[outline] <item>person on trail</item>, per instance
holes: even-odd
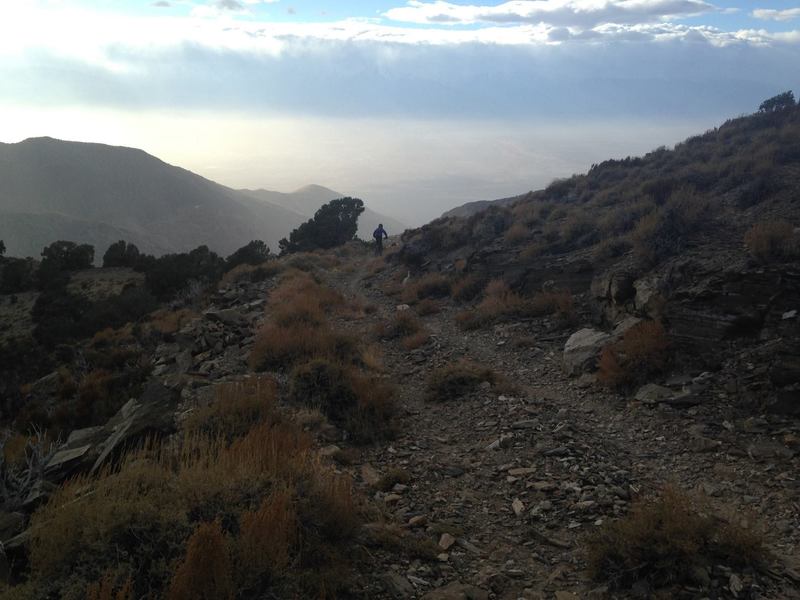
[[[383,239],[388,238],[388,234],[384,228],[383,224],[379,224],[378,228],[373,232],[373,238],[375,239],[376,249],[376,255],[382,255],[383,249]]]

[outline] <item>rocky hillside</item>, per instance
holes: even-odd
[[[528,194],[510,206],[493,206],[466,219],[447,217],[405,234],[401,260],[412,269],[467,274],[483,282],[500,277],[513,291],[527,296],[545,291],[570,293],[583,323],[606,333],[630,317],[661,322],[675,350],[670,360],[676,370],[715,372],[716,393],[723,393],[722,386],[735,387],[739,404],[756,412],[768,406],[777,411],[800,412],[797,387],[798,341],[798,224],[800,220],[800,111],[796,107],[773,113],[761,113],[729,121],[719,128],[683,142],[671,150],[660,148],[641,158],[608,161],[594,166],[588,173],[553,183],[548,189]]]

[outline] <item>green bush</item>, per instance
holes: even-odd
[[[317,249],[326,249],[339,246],[353,239],[357,231],[358,218],[364,210],[363,201],[357,198],[345,197],[330,202],[323,206],[316,212],[314,217],[291,232],[289,239],[283,238],[279,243],[281,254],[311,251]]]

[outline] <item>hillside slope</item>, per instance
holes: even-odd
[[[95,244],[98,255],[102,255],[110,239],[119,235],[145,249],[157,253],[186,251],[203,244],[222,254],[228,254],[252,239],[264,239],[272,248],[303,220],[302,216],[283,207],[254,199],[181,168],[170,165],[140,150],[99,144],[61,141],[50,138],[34,138],[15,144],[0,144],[0,239],[6,240],[9,255],[37,255],[43,246],[57,239],[69,239]]]

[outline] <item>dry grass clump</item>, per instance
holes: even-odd
[[[689,237],[701,228],[707,217],[709,210],[708,201],[701,198],[690,190],[679,190],[671,195],[667,201],[658,209],[642,217],[631,234],[634,255],[644,264],[655,265],[664,259],[677,253],[685,246]]]
[[[358,525],[358,513],[352,497],[350,480],[323,467],[311,451],[312,441],[298,426],[275,417],[258,423],[242,437],[229,441],[204,435],[190,435],[181,442],[150,443],[141,450],[127,456],[116,471],[109,470],[94,477],[83,476],[65,484],[32,518],[30,547],[31,583],[38,597],[83,597],[91,582],[99,582],[110,571],[131,575],[130,597],[209,598],[286,596],[315,597],[335,593],[341,574],[337,568]],[[113,585],[101,583],[105,593],[112,593]],[[282,593],[286,585],[297,592]]]
[[[220,289],[234,283],[241,281],[247,281],[254,282],[266,280],[279,274],[286,268],[285,264],[279,260],[271,259],[255,265],[245,263],[238,265],[224,274],[221,279],[218,285]]]
[[[510,245],[517,244],[527,238],[530,233],[528,227],[522,223],[515,223],[504,233],[504,241]]]
[[[204,434],[213,439],[222,438],[231,441],[246,434],[256,424],[263,422],[275,415],[275,404],[277,396],[277,384],[274,379],[261,376],[233,382],[228,382],[214,386],[215,398],[213,402],[192,412],[184,422],[184,431],[190,435]]]
[[[415,305],[415,310],[418,315],[423,316],[427,316],[437,314],[441,311],[441,307],[440,303],[435,300],[430,298],[426,298]]]
[[[441,402],[459,399],[477,390],[482,383],[487,382],[497,391],[512,389],[506,380],[491,369],[466,360],[461,361],[433,370],[428,377],[426,384],[426,398],[431,401]]]
[[[316,358],[330,358],[342,361],[357,360],[359,355],[356,340],[348,335],[333,331],[326,325],[315,326],[305,323],[301,323],[288,326],[281,326],[273,324],[266,324],[258,331],[248,359],[250,367],[254,370],[259,371],[290,368],[296,364]]]
[[[191,309],[185,308],[173,311],[166,309],[160,309],[152,313],[149,317],[147,324],[150,330],[164,335],[168,335],[176,333],[186,324],[190,321],[200,317],[198,313]]]
[[[658,497],[636,502],[629,515],[617,521],[606,523],[586,540],[590,569],[596,579],[607,581],[614,590],[625,589],[640,581],[646,581],[655,588],[678,584],[703,584],[697,573],[717,564],[740,567],[757,565],[765,556],[763,537],[752,525],[746,526],[739,522],[722,519],[712,514],[709,507],[701,498],[689,495],[673,487],[666,487]]]
[[[376,324],[375,333],[378,338],[385,339],[393,339],[413,335],[423,330],[423,325],[415,315],[407,310],[397,312],[387,321]]]
[[[473,274],[469,274],[460,278],[453,283],[451,289],[452,298],[459,302],[469,302],[478,296],[483,290],[486,284],[484,280]]]
[[[375,332],[376,336],[380,339],[395,339],[400,338],[400,344],[406,350],[412,350],[420,347],[426,343],[430,338],[430,334],[415,315],[407,310],[405,311],[396,312],[390,320],[376,325]]]
[[[233,571],[226,539],[219,522],[215,521],[211,523],[201,523],[188,540],[185,558],[179,565],[172,579],[166,598],[170,600],[233,600],[234,593]]]
[[[550,246],[551,245],[542,240],[537,240],[524,247],[520,253],[520,258],[525,261],[530,261],[543,255]]]
[[[109,570],[100,581],[94,583],[88,586],[86,593],[86,600],[134,600],[133,591],[133,582],[130,576],[119,584],[113,570]]]
[[[136,342],[133,332],[133,325],[129,323],[118,329],[114,329],[109,327],[95,333],[90,342],[89,346],[96,349],[130,344]]]
[[[402,338],[400,343],[402,348],[407,351],[415,350],[427,344],[431,337],[429,331],[423,330],[411,335]]]
[[[655,321],[642,321],[626,331],[620,340],[607,346],[602,350],[598,363],[598,381],[610,387],[625,387],[646,381],[649,377],[662,371],[667,366],[669,341],[662,323]]]
[[[467,329],[475,329],[505,318],[516,317],[520,318],[553,315],[565,321],[571,321],[574,315],[572,295],[564,291],[545,292],[529,297],[525,297],[511,290],[506,282],[496,279],[489,282],[484,292],[484,298],[474,310],[462,312],[456,316],[456,321],[463,327]]]
[[[768,221],[753,225],[745,235],[744,242],[747,249],[753,257],[764,263],[800,257],[800,245],[794,235],[794,227],[788,221]]]
[[[394,389],[384,381],[357,371],[353,366],[340,364],[334,361],[318,359],[297,367],[292,371],[290,379],[290,399],[320,411],[328,417],[331,421],[344,428],[358,441],[369,442],[388,437],[391,433]]]
[[[407,485],[411,480],[411,474],[406,470],[398,468],[391,468],[374,484],[375,489],[383,492],[387,492],[393,489],[395,485],[400,484]]]
[[[285,267],[293,269],[308,272],[318,269],[323,270],[330,270],[338,267],[341,263],[340,259],[333,254],[305,252],[292,253],[289,257],[284,259]]]
[[[428,273],[417,280],[410,283],[403,289],[402,298],[404,302],[411,304],[426,298],[443,298],[450,295],[452,283],[448,277],[438,273]]]

